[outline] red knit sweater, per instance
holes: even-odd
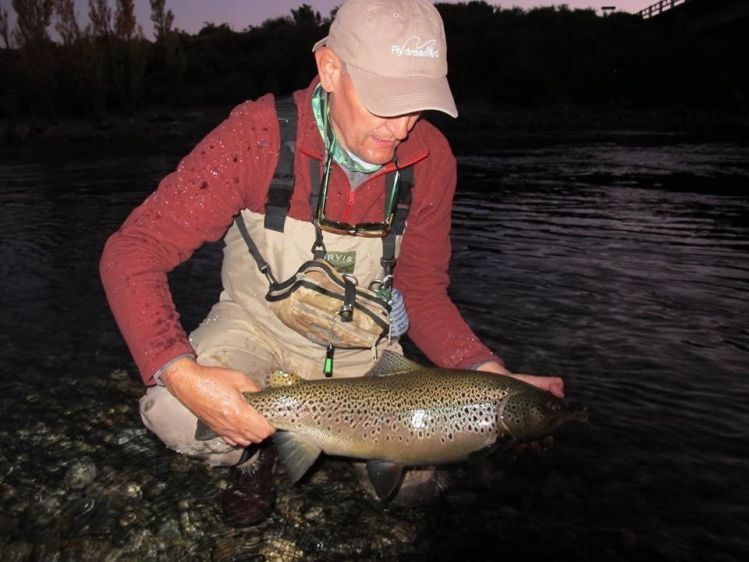
[[[206,241],[216,241],[224,235],[236,214],[244,208],[263,213],[269,184],[277,163],[279,148],[279,128],[271,95],[237,106],[226,120],[204,138],[178,166],[106,242],[100,265],[101,276],[112,312],[147,385],[153,384],[153,374],[173,357],[193,351],[175,309],[167,281],[167,273],[182,262]],[[474,336],[447,295],[452,201],[456,183],[456,161],[445,138],[422,118],[396,151],[400,167],[415,164],[411,207],[395,273],[395,285],[403,294],[410,320],[409,336],[431,361],[442,367],[461,368],[497,357]],[[384,169],[352,192],[344,172],[334,165],[330,181],[326,216],[350,223],[381,221],[384,204]],[[294,95],[299,111],[295,166],[295,188],[288,216],[309,221],[309,158],[322,161],[324,148],[310,106],[315,83]]]

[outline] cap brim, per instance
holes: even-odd
[[[372,73],[347,63],[346,66],[360,100],[367,110],[376,115],[384,117],[390,117],[428,110],[436,110],[447,114],[454,118],[459,115],[446,77],[422,77],[418,76],[404,77],[390,77]],[[327,38],[317,43],[315,48],[324,43]]]
[[[327,36],[322,39],[318,41],[313,45],[312,52],[314,52],[320,48],[326,45],[329,39],[329,36]]]

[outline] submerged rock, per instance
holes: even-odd
[[[84,457],[72,463],[69,467],[64,478],[63,483],[66,488],[73,490],[80,490],[86,487],[92,483],[96,477],[97,473],[97,468],[95,463],[90,459]]]

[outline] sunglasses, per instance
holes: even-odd
[[[325,171],[321,180],[320,190],[315,219],[315,224],[322,230],[330,233],[366,237],[384,237],[391,232],[394,220],[400,180],[400,174],[397,168],[387,196],[384,222],[367,222],[352,224],[330,220],[325,217],[325,211],[332,160],[333,155],[329,154],[326,160]]]

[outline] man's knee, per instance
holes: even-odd
[[[216,304],[203,322],[190,335],[190,341],[197,354],[197,359],[200,364],[210,366],[219,366],[243,372],[263,388],[269,373],[278,368],[278,361],[267,344],[254,332],[245,312],[235,303],[223,301]]]

